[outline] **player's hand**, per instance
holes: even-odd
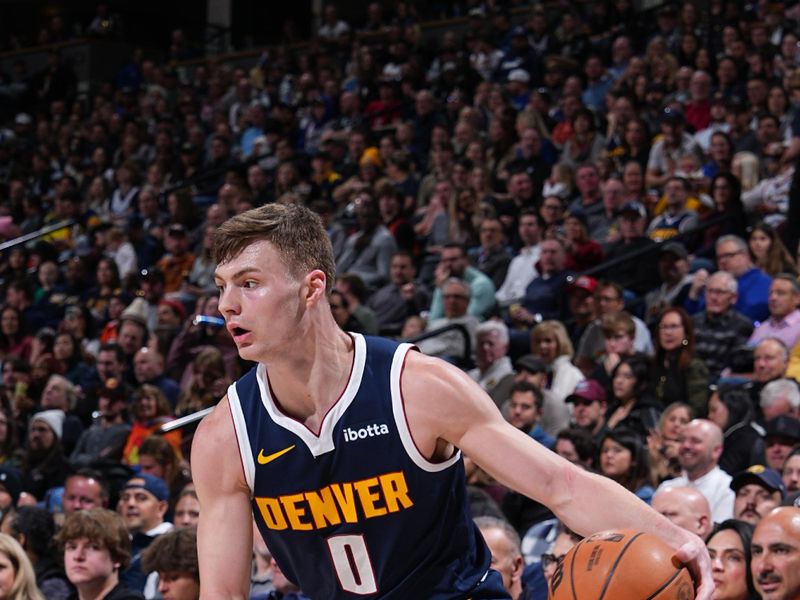
[[[694,579],[696,587],[696,593],[695,600],[711,600],[715,587],[713,580],[711,565],[711,561],[706,547],[699,537],[695,537],[681,546],[676,553],[676,558],[688,567]]]

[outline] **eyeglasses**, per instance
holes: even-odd
[[[446,300],[451,299],[467,300],[468,296],[461,294],[444,294],[442,298]]]
[[[556,566],[561,563],[562,563],[565,556],[565,553],[557,556],[553,554],[549,553],[541,554],[541,563],[543,568],[545,569]]]
[[[330,304],[331,309],[341,309],[345,307],[341,304]]]
[[[739,250],[731,252],[718,254],[717,255],[717,260],[726,260],[734,257],[742,253],[744,251],[740,250]]]
[[[660,329],[658,330],[675,330],[683,328],[683,325],[678,323],[679,324],[670,324],[666,323],[668,324],[659,324],[658,328]]]
[[[716,296],[728,295],[734,293],[729,290],[716,288],[706,288],[706,294]]]

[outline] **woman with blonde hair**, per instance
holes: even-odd
[[[584,379],[584,374],[570,362],[574,354],[574,348],[565,326],[558,320],[545,320],[538,324],[531,333],[531,352],[545,362],[550,370],[552,377],[548,388],[553,396],[563,402],[569,394],[573,392],[577,384]]]
[[[20,544],[11,536],[4,534],[0,534],[0,600],[44,600],[44,597],[37,588],[35,576],[31,562]]]

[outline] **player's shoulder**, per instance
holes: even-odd
[[[409,391],[418,392],[427,397],[435,395],[445,394],[449,396],[473,390],[475,383],[465,372],[453,365],[441,359],[413,351],[407,353],[401,381],[405,397]]]
[[[195,433],[191,452],[194,458],[196,452],[201,453],[221,447],[233,443],[233,428],[228,395],[226,394],[218,403],[212,412],[201,420]]]

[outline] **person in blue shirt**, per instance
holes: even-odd
[[[538,421],[542,413],[544,397],[540,388],[526,381],[518,381],[513,385],[510,398],[506,408],[507,420],[518,429],[526,433],[531,437],[549,449],[552,449],[555,443],[555,438],[546,433],[539,425]]]

